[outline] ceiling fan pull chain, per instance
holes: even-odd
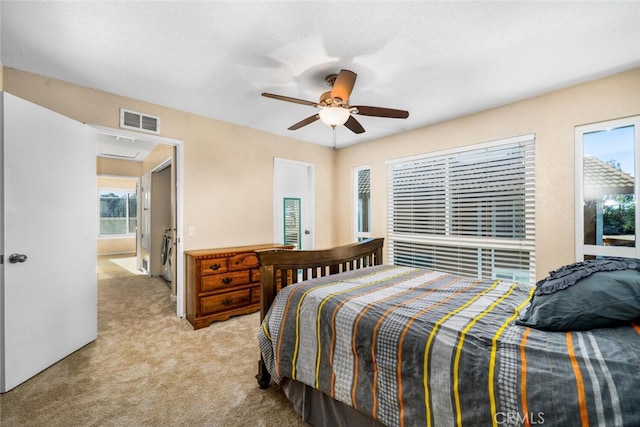
[[[332,126],[333,136],[333,149],[336,150],[336,126]]]

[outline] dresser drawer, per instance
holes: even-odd
[[[228,258],[229,264],[229,270],[235,270],[255,268],[259,266],[259,260],[255,252],[248,252],[235,255]]]
[[[250,278],[250,271],[239,271],[235,272],[230,272],[223,274],[215,274],[202,276],[201,281],[201,292],[210,292],[218,290],[230,289],[234,287],[251,283]]]
[[[275,249],[284,250],[292,249],[291,245],[271,244],[261,244],[235,247],[207,249],[200,249],[185,251],[186,280],[185,292],[186,317],[195,329],[206,327],[214,321],[221,321],[226,320],[232,316],[252,313],[260,309],[260,281],[259,260],[256,251]]]
[[[205,259],[201,260],[200,269],[200,274],[203,275],[216,274],[223,273],[228,271],[227,258],[215,258],[211,259]]]
[[[215,313],[249,305],[251,301],[250,293],[250,289],[246,289],[239,291],[234,291],[221,294],[204,297],[200,298],[201,308],[201,315],[205,315]]]

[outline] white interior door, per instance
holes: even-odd
[[[274,215],[275,243],[284,243],[285,223],[284,199],[300,199],[299,209],[301,230],[300,245],[297,249],[303,249],[307,250],[314,249],[314,170],[312,164],[276,158],[274,158]]]
[[[0,93],[2,97],[4,130],[1,141],[2,159],[0,167],[4,179],[0,228],[4,237],[2,251],[4,259],[0,285],[0,301],[2,305],[0,359],[0,392],[6,392],[97,338],[96,215],[96,132],[87,126],[7,93]],[[27,257],[14,256],[11,262],[11,254],[21,254]]]

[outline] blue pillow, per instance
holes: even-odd
[[[548,278],[540,282],[539,286],[545,284],[549,290],[555,288],[554,292],[548,293],[535,292],[530,304],[517,320],[516,324],[549,331],[576,331],[607,327],[612,327],[622,324],[627,324],[632,320],[640,318],[640,271],[633,269],[623,269],[619,270],[594,272],[587,276],[579,279],[572,285],[555,287],[552,279]]]

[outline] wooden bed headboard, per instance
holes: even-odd
[[[280,249],[256,251],[259,259],[261,291],[260,298],[260,321],[262,322],[275,298],[278,290],[284,287],[299,281],[382,264],[382,251],[384,238],[366,239],[365,241],[324,250],[304,250],[296,251]],[[259,363],[257,378],[260,388],[265,389],[270,385],[270,375],[261,356]]]
[[[257,251],[260,264],[261,300],[261,321],[263,320],[275,297],[278,290],[285,286],[312,278],[321,277],[346,271],[382,264],[382,251],[384,238],[366,239],[365,241],[324,250],[302,250],[298,251],[284,250],[271,250]]]

